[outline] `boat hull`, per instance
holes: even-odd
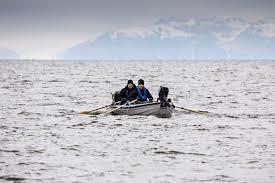
[[[121,107],[120,105],[111,106],[113,107],[111,108],[122,107],[112,112],[112,114],[117,115],[146,115],[144,116],[153,115],[162,118],[170,118],[174,109],[174,108],[172,104],[171,105],[161,106],[160,102],[147,102],[143,103],[137,104],[132,104]]]

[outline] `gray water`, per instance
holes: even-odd
[[[90,62],[42,61],[0,61],[0,181],[45,182],[226,182],[253,182],[262,183],[275,182],[275,62],[270,61],[244,62],[160,62]],[[151,116],[95,116],[79,115],[80,111],[92,109],[111,102],[111,93],[124,87],[128,79],[136,80],[143,78],[147,87],[156,99],[159,86],[166,86],[170,88],[170,97],[175,104],[191,109],[208,111],[222,116],[210,116],[176,111],[171,119],[162,119]],[[235,117],[225,117],[230,114]]]

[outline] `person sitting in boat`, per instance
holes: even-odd
[[[135,84],[134,84],[132,80],[128,80],[126,87],[121,90],[119,94],[121,102],[121,104],[126,103],[128,101],[132,101],[136,99],[137,99],[137,92],[136,88],[137,88]]]
[[[147,101],[149,98],[149,101],[153,101],[153,98],[149,91],[149,90],[144,87],[144,81],[143,79],[139,79],[138,82],[138,87],[136,88],[137,92],[138,100],[144,102],[142,101]]]

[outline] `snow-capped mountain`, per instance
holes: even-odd
[[[240,18],[214,18],[208,19],[206,18],[180,19],[173,17],[160,19],[150,26],[144,27],[136,27],[104,33],[96,39],[91,41],[89,40],[67,49],[58,55],[57,58],[66,59],[275,59],[275,18],[268,18],[252,22],[247,21]]]

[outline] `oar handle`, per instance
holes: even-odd
[[[103,115],[104,116],[117,110],[127,105],[128,105],[128,103],[127,103],[123,105],[109,111],[101,115]],[[130,104],[131,104],[139,100],[137,99],[134,100],[129,103]]]
[[[105,108],[111,106],[109,105],[106,105],[102,106],[98,108],[88,111],[83,111],[79,113],[81,114],[88,114],[95,111]]]

